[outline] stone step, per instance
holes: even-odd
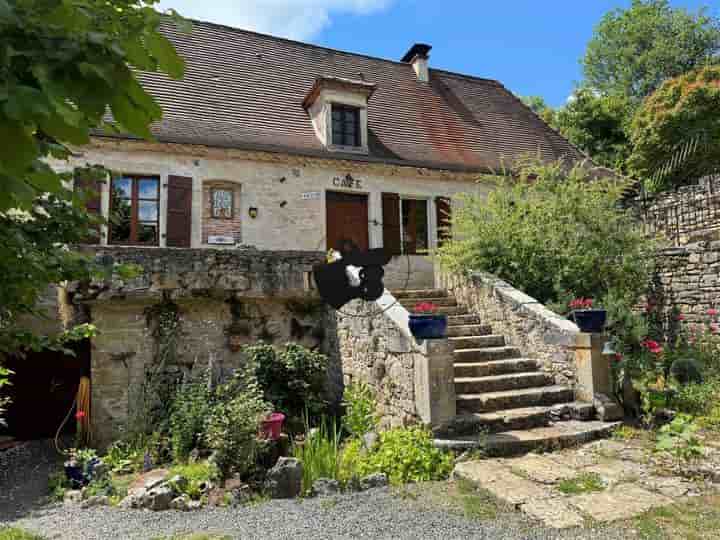
[[[471,413],[499,411],[499,410],[540,406],[544,406],[573,401],[574,397],[572,389],[566,386],[553,385],[541,387],[511,390],[499,392],[492,392],[476,394],[456,394],[457,409],[459,413],[467,412]]]
[[[468,349],[477,348],[500,347],[505,346],[505,338],[503,335],[491,334],[487,335],[481,334],[480,335],[464,336],[449,336],[449,341],[454,344],[455,349]]]
[[[463,315],[448,316],[448,332],[458,328],[461,333],[467,327],[476,327],[480,326],[483,328],[489,328],[489,325],[481,325],[480,318],[476,315],[469,314]],[[466,334],[456,334],[459,335],[468,335]]]
[[[544,406],[539,406],[482,413],[467,413],[458,415],[450,422],[434,430],[435,438],[448,438],[472,436],[482,433],[493,433],[505,431],[529,429],[548,425],[550,421],[550,407]]]
[[[539,365],[535,359],[525,358],[516,358],[512,359],[497,360],[486,362],[482,362],[454,363],[454,369],[455,377],[482,377],[514,373],[535,371],[539,369]]]
[[[438,307],[449,306],[457,306],[457,300],[453,297],[441,297],[435,298],[428,297],[424,298],[407,298],[399,299],[401,303],[405,306],[408,311],[413,312],[414,307],[418,304],[423,303],[431,303]]]
[[[517,358],[521,355],[520,351],[517,347],[505,346],[499,347],[488,347],[480,348],[458,349],[454,350],[455,363],[475,362],[479,362],[513,358]]]
[[[436,299],[441,298],[448,297],[447,291],[443,289],[421,289],[417,290],[405,290],[391,291],[391,293],[396,299],[417,298],[432,298]]]
[[[475,394],[537,387],[550,386],[553,382],[553,378],[541,371],[534,372],[525,372],[479,377],[457,377],[454,379],[455,385],[456,394]]]
[[[463,306],[438,306],[436,313],[439,314],[444,314],[449,316],[466,315],[468,314],[467,308]]]
[[[599,438],[607,437],[622,422],[581,421],[571,420],[531,429],[506,431],[485,436],[484,434],[471,437],[461,437],[449,439],[436,438],[434,444],[438,447],[456,449],[482,448],[488,456],[506,456],[519,455],[535,450],[553,450],[583,444]]]

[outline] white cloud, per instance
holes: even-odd
[[[160,0],[159,9],[176,9],[181,15],[191,18],[218,23],[299,40],[306,40],[315,36],[331,22],[331,17],[336,14],[369,14],[385,8],[392,0],[248,0],[244,1],[222,0]]]

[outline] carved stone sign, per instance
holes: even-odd
[[[362,189],[362,185],[360,180],[352,177],[351,174],[348,174],[343,177],[339,176],[334,177],[332,181],[333,186],[343,188],[358,189]]]

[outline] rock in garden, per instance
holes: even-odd
[[[182,511],[189,511],[189,504],[191,500],[189,496],[184,494],[174,499],[170,502],[170,509]]]
[[[606,422],[621,420],[624,416],[624,412],[621,406],[614,400],[603,394],[597,394],[594,396],[593,403],[599,420]]]
[[[190,511],[201,509],[203,505],[202,501],[196,500],[192,500],[188,502],[187,506],[187,510]]]
[[[556,421],[569,420],[571,413],[570,407],[566,404],[556,404],[551,407],[549,411],[549,416],[552,421]]]
[[[226,493],[225,489],[221,488],[214,488],[207,493],[208,506],[224,506],[226,502]]]
[[[147,491],[166,482],[169,476],[169,471],[165,469],[156,469],[140,475],[129,487],[127,492],[131,494],[136,493],[142,494],[143,491]]]
[[[119,507],[125,509],[136,509],[142,507],[143,498],[144,494],[141,496],[133,494],[130,494],[123,499],[119,504]]]
[[[73,504],[78,504],[82,502],[83,495],[81,490],[67,490],[64,494],[63,500],[64,504],[68,505]]]
[[[188,485],[188,479],[181,475],[175,475],[168,480],[168,484],[172,487],[175,492],[184,492]]]
[[[384,487],[388,485],[388,478],[386,474],[382,473],[376,473],[365,477],[360,480],[360,487],[364,490],[373,488]]]
[[[318,496],[322,497],[327,496],[331,496],[339,493],[340,489],[340,483],[336,480],[325,478],[319,478],[313,483],[312,488],[313,493]]]
[[[160,511],[169,509],[171,503],[174,497],[172,489],[166,485],[162,485],[154,488],[148,491],[143,498],[142,507],[155,511]]]
[[[362,436],[364,447],[367,449],[371,449],[375,445],[379,437],[376,431],[370,431],[366,433]]]
[[[105,506],[109,505],[109,500],[108,496],[102,495],[96,495],[88,498],[84,500],[80,503],[80,507],[84,509],[99,506]]]
[[[281,457],[273,468],[269,470],[267,475],[266,486],[272,498],[292,498],[296,497],[301,493],[302,485],[303,466],[301,462],[294,458]]]

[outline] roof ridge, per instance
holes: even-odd
[[[240,33],[255,35],[309,48],[324,50],[332,52],[384,62],[396,65],[411,67],[410,63],[400,61],[367,54],[354,52],[292,39],[261,32],[255,31],[214,22],[190,18],[185,18],[195,24],[214,27]],[[438,73],[442,73],[457,77],[495,83],[500,86],[504,86],[500,81],[493,79],[437,68],[430,68],[430,70]]]

